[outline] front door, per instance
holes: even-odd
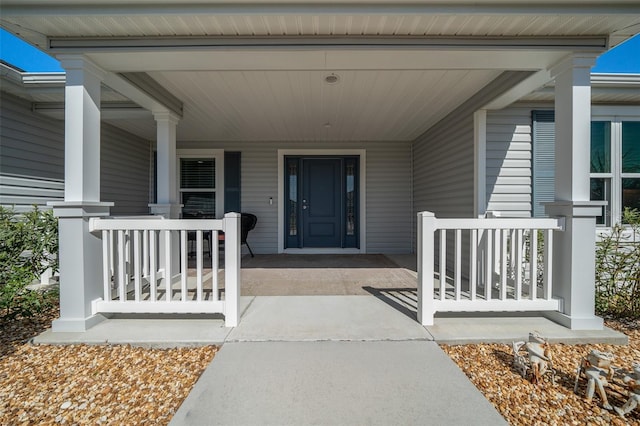
[[[336,248],[357,247],[357,192],[357,177],[358,157],[286,157],[286,171],[285,192],[287,199],[285,236],[286,248]]]
[[[341,247],[341,217],[342,213],[341,178],[341,159],[302,159],[302,197],[301,201],[302,215],[302,239],[304,247]]]

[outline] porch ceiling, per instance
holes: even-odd
[[[640,5],[634,0],[608,2],[585,0],[541,0],[531,5],[506,0],[448,1],[330,1],[319,3],[299,0],[208,1],[196,0],[186,3],[173,0],[4,0],[1,9],[0,25],[53,54],[84,53],[109,73],[146,72],[184,104],[184,115],[176,130],[180,140],[377,141],[413,140],[507,69],[533,71],[547,69],[571,51],[598,52],[640,31]],[[155,124],[151,118],[116,117],[104,120],[148,139],[155,139]],[[324,78],[333,72],[340,78],[336,84],[327,84]]]

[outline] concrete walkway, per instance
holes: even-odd
[[[498,425],[507,423],[433,341],[319,341],[315,342],[246,342],[225,344],[199,380],[172,420],[170,425],[458,425]]]
[[[280,297],[257,297],[248,307],[239,326],[229,333],[225,343],[172,420],[171,425],[387,425],[402,424],[493,425],[506,424],[497,412],[434,341],[429,333],[415,321],[372,296],[284,296]]]

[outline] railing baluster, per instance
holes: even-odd
[[[501,237],[500,258],[500,300],[507,300],[507,263],[508,249],[507,245],[508,235],[508,229],[504,229],[498,231]]]
[[[142,271],[143,276],[148,277],[150,273],[149,270],[149,231],[144,229],[143,234],[143,273]]]
[[[203,250],[202,231],[198,230],[196,233],[196,254],[197,262],[196,283],[197,297],[197,301],[202,301],[203,285]]]
[[[440,300],[446,300],[447,267],[446,269],[447,260],[447,254],[446,250],[447,240],[447,231],[443,229],[444,230],[440,230],[440,251],[439,258],[440,290]]]
[[[212,300],[220,300],[218,288],[218,280],[219,258],[219,247],[218,230],[211,230],[211,245],[210,249],[212,258]]]
[[[487,229],[485,236],[486,240],[485,254],[486,258],[485,269],[485,300],[490,300],[491,298],[493,276],[492,247],[493,233],[491,229]]]
[[[455,249],[456,253],[455,258],[455,300],[460,300],[461,294],[462,272],[462,229],[456,229],[455,234]]]
[[[546,237],[544,243],[544,266],[545,270],[544,273],[543,292],[545,300],[551,300],[552,296],[552,284],[553,262],[553,230],[546,230]]]
[[[530,296],[531,300],[535,300],[537,297],[537,267],[538,269],[537,260],[537,237],[538,233],[537,229],[531,229],[530,244]]]
[[[470,269],[470,277],[469,284],[470,298],[473,302],[476,298],[477,269],[478,261],[477,255],[478,241],[478,229],[472,229],[471,232]]]
[[[157,252],[156,237],[157,235],[155,230],[151,230],[149,233],[149,273],[150,301],[154,303],[157,299],[156,291],[157,271],[156,260]]]
[[[134,274],[134,297],[136,302],[139,302],[141,298],[141,250],[140,237],[141,231],[133,230],[133,252]]]
[[[123,230],[117,231],[118,245],[117,243],[118,251],[118,261],[117,265],[118,269],[118,292],[119,300],[122,302],[126,301],[126,268],[125,264],[126,254],[125,252],[126,244]]]
[[[109,268],[110,268],[113,280],[112,283],[112,288],[116,288],[117,283],[117,279],[116,275],[117,273],[116,269],[117,249],[117,245],[115,237],[115,231],[109,229],[109,238],[111,242],[110,251],[111,249],[110,256],[110,261]]]
[[[131,255],[132,246],[131,241],[130,230],[124,230],[124,236],[123,234],[124,242],[124,253],[125,257],[124,261],[125,267],[125,282],[130,284],[132,272]]]
[[[181,299],[184,303],[187,299],[187,291],[188,269],[188,249],[187,245],[188,243],[186,230],[180,230],[180,243],[181,265],[181,269],[180,273],[181,277]]]
[[[103,262],[103,281],[104,301],[111,301],[111,280],[112,276],[111,269],[111,260],[112,246],[113,242],[110,236],[110,231],[104,230],[102,232]]]
[[[516,281],[516,300],[520,300],[522,296],[522,289],[523,249],[523,230],[519,228],[516,232],[516,237],[515,241],[516,247],[516,269],[515,273]]]
[[[172,298],[172,277],[173,273],[172,268],[172,231],[167,230],[169,231],[165,231],[165,247],[164,251],[165,257],[164,265],[165,273],[165,287],[166,291],[165,300],[169,302]]]

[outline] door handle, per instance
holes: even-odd
[[[305,210],[308,208],[307,200],[305,199],[303,199],[302,202],[302,209]]]

